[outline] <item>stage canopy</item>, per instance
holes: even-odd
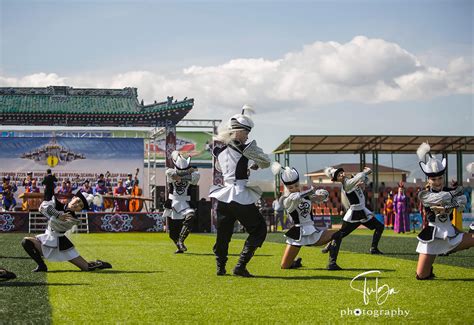
[[[474,136],[426,136],[422,135],[406,136],[388,135],[384,136],[350,135],[291,135],[272,152],[278,154],[350,154],[371,153],[375,151],[379,153],[390,153],[399,154],[406,153],[413,154],[422,142],[429,142],[433,152],[446,153],[456,153],[460,151],[464,153],[474,153]]]
[[[290,166],[290,154],[360,154],[360,159],[359,170],[367,165],[366,158],[366,154],[370,154],[372,158],[374,193],[373,199],[374,203],[378,196],[378,187],[379,171],[378,154],[412,154],[416,153],[417,149],[422,142],[428,142],[432,148],[432,152],[440,154],[448,160],[448,154],[456,154],[456,172],[458,182],[462,184],[463,154],[470,154],[474,153],[474,136],[440,136],[418,135],[301,135],[291,135],[272,152],[275,154],[275,160],[280,162],[283,154],[284,166]],[[279,177],[275,177],[275,191],[279,191]],[[446,171],[445,185],[448,185],[448,175]]]

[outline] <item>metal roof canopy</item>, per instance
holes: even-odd
[[[278,154],[351,154],[357,154],[370,153],[375,151],[379,153],[414,153],[422,142],[429,142],[433,152],[441,152],[446,154],[459,152],[468,153],[474,153],[474,136],[437,136],[415,135],[410,136],[404,135],[332,135],[291,135],[272,152]]]
[[[366,154],[372,154],[374,194],[372,198],[372,202],[375,212],[379,210],[376,204],[378,197],[379,167],[378,169],[379,154],[411,154],[415,153],[422,142],[429,142],[432,153],[442,153],[443,157],[448,161],[448,154],[452,153],[456,153],[456,172],[458,181],[462,186],[462,155],[465,153],[474,153],[474,136],[443,136],[407,135],[295,135],[291,135],[273,151],[276,160],[280,163],[280,156],[283,155],[284,161],[284,165],[290,166],[290,154],[360,154],[360,170],[366,165]],[[275,176],[275,194],[278,193],[280,185],[280,178]],[[448,175],[446,170],[445,185],[448,186]]]

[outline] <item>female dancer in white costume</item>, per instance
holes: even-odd
[[[444,254],[448,254],[472,247],[474,246],[474,234],[470,233],[465,233],[453,226],[451,222],[453,208],[463,209],[467,201],[461,186],[454,189],[443,186],[444,182],[444,175],[446,168],[446,159],[440,160],[430,153],[431,147],[426,143],[422,143],[418,149],[417,153],[420,160],[419,164],[423,172],[428,177],[428,182],[425,189],[419,192],[418,196],[424,208],[429,224],[422,230],[418,236],[419,243],[416,250],[419,254],[416,276],[417,280],[428,280],[434,278],[433,268],[432,266],[437,255]]]

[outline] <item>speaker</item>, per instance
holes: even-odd
[[[192,206],[194,205],[196,208],[197,204],[196,202],[199,200],[199,186],[197,185],[190,185],[188,189],[188,196],[189,194],[191,199],[190,201]]]
[[[211,231],[211,201],[201,200],[199,200],[197,206],[198,206],[197,211],[197,218],[196,218],[194,226],[195,232],[201,232],[210,233]]]
[[[165,191],[165,186],[162,186],[152,185],[155,191],[155,202],[157,202],[156,210],[163,211],[165,202],[166,202]]]

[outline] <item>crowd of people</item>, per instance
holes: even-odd
[[[26,210],[28,206],[24,204],[20,207],[15,196],[18,192],[20,186],[24,187],[24,193],[44,193],[44,201],[50,201],[55,194],[61,202],[66,202],[73,196],[73,192],[79,190],[84,193],[106,195],[112,195],[115,199],[103,200],[100,205],[92,204],[92,210],[96,212],[104,211],[107,208],[112,208],[116,211],[124,212],[129,210],[129,200],[121,199],[120,196],[133,196],[134,188],[139,186],[138,173],[139,169],[137,169],[135,176],[131,173],[127,174],[127,179],[125,180],[119,178],[115,185],[112,181],[110,172],[102,173],[94,180],[85,179],[81,180],[78,175],[72,180],[68,178],[60,180],[53,174],[51,169],[47,169],[46,174],[41,181],[33,177],[33,172],[28,172],[24,179],[15,181],[8,175],[2,176],[2,184],[0,185],[1,207],[1,211],[13,211],[17,209],[21,209]]]

